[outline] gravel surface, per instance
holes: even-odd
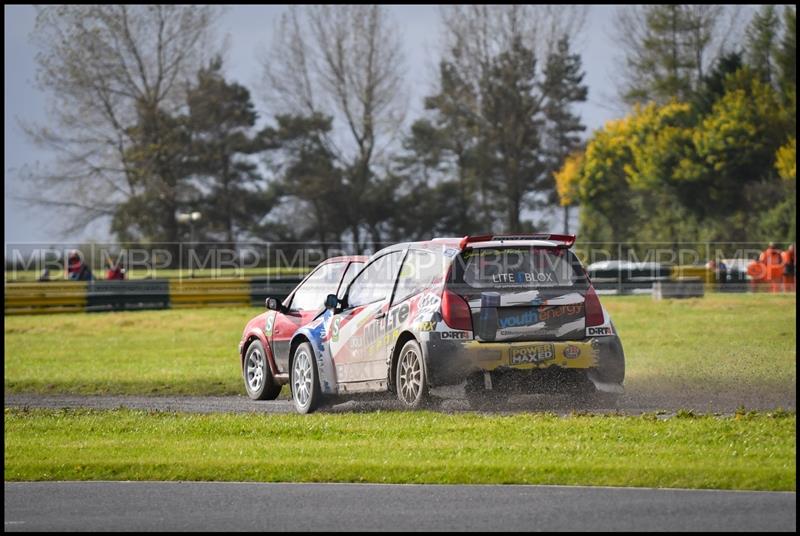
[[[611,413],[616,412],[633,415],[649,412],[665,412],[669,414],[683,409],[708,414],[730,414],[743,407],[749,410],[772,410],[778,408],[796,411],[796,391],[764,393],[709,393],[684,391],[686,392],[645,394],[639,393],[624,394],[615,404],[604,403],[582,404],[567,397],[553,395],[517,396],[493,410],[500,413],[527,411],[567,414],[571,412]],[[5,398],[5,407],[114,409],[118,408],[201,413],[291,413],[295,411],[290,400],[253,401],[244,396],[135,396],[131,395],[91,396],[52,394],[7,394]],[[339,401],[322,411],[333,413],[400,409],[399,403],[388,397]],[[445,412],[472,412],[459,387],[435,391],[440,397],[436,409]]]

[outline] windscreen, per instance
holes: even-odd
[[[586,277],[582,267],[573,253],[567,249],[547,247],[503,247],[501,248],[477,248],[463,252],[456,262],[454,272],[454,283],[461,283],[476,289],[506,289],[511,290],[557,288],[571,288],[582,291],[586,286]]]

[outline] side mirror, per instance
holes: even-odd
[[[334,309],[338,306],[339,302],[338,297],[334,294],[328,294],[325,300],[325,308],[328,309]]]
[[[280,305],[277,299],[272,297],[268,297],[265,301],[266,309],[269,310],[280,311]]]

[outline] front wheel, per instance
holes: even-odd
[[[313,350],[310,344],[306,342],[299,345],[296,350],[292,362],[290,382],[293,402],[297,411],[302,414],[312,413],[319,407],[322,397]]]
[[[410,340],[403,346],[397,363],[395,381],[398,398],[405,409],[420,409],[429,403],[428,384],[421,349],[416,340]]]
[[[276,383],[271,373],[263,344],[258,340],[254,340],[248,347],[245,354],[243,370],[243,377],[246,390],[249,397],[253,400],[273,400],[277,398],[281,391],[282,386]]]

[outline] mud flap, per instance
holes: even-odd
[[[599,392],[617,394],[624,394],[624,388],[620,383],[606,382],[602,381],[594,371],[590,370],[587,374],[588,379],[594,384],[596,390]]]

